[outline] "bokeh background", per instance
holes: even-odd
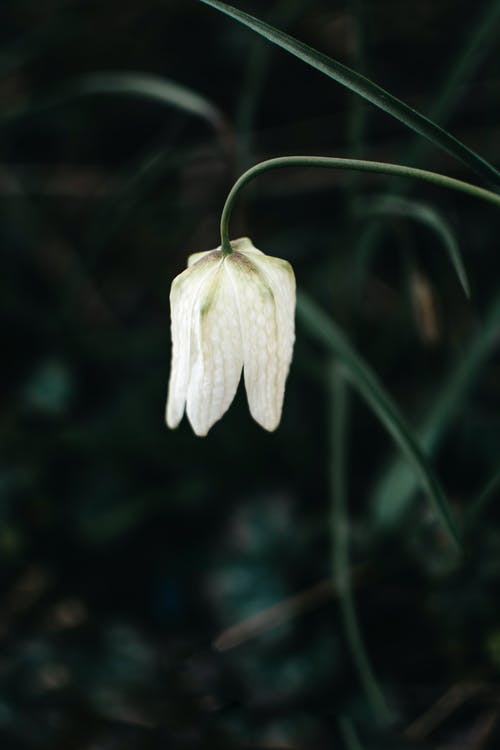
[[[495,485],[480,497],[499,467],[500,408],[498,211],[492,206],[439,189],[371,176],[304,169],[269,173],[244,190],[233,218],[232,236],[250,235],[256,246],[293,263],[299,285],[337,322],[384,383],[424,445],[467,532],[465,556],[458,560],[423,494],[378,421],[356,396],[351,397],[343,456],[349,524],[350,580],[361,641],[356,647],[332,572],[331,510],[335,487],[331,358],[299,322],[281,426],[269,435],[252,422],[242,390],[224,419],[202,440],[185,423],[169,432],[163,422],[170,358],[168,292],[190,253],[218,246],[218,220],[227,190],[245,167],[265,158],[288,154],[320,154],[412,163],[471,181],[480,181],[463,166],[422,143],[400,124],[196,0],[2,0],[0,7],[0,317],[2,330],[0,442],[0,745],[3,750],[141,750],[167,748],[343,748],[437,748],[449,750],[496,748],[500,740],[500,536]],[[240,6],[365,74],[439,122],[493,163],[500,163],[500,3],[450,0],[276,0],[245,0]],[[446,254],[450,243],[458,242],[472,284],[467,300]]]

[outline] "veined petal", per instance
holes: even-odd
[[[221,258],[215,274],[204,284],[198,296],[192,318],[191,336],[192,360],[187,396],[187,415],[195,433],[200,436],[206,435],[214,423],[220,419],[227,410],[234,398],[241,375],[243,363],[243,352],[237,304],[232,283],[227,271],[229,255]],[[197,263],[204,263],[203,259]]]
[[[292,268],[286,261],[265,255],[252,246],[248,250],[235,252],[228,257],[228,270],[232,277],[238,304],[243,348],[245,385],[250,412],[255,420],[267,430],[272,431],[278,426],[281,416],[285,384],[292,356],[294,340],[295,280]]]
[[[237,239],[230,242],[231,246],[234,251],[246,254],[247,253],[254,253],[258,255],[264,255],[264,253],[256,248],[249,237],[242,237]]]
[[[216,272],[217,266],[220,262],[220,256],[214,256],[195,267],[189,268],[184,271],[175,278],[172,284],[170,295],[172,352],[171,366],[166,411],[166,424],[171,428],[177,427],[183,415],[185,407],[193,356],[191,342],[192,320],[197,300],[203,286],[211,275]]]
[[[191,267],[200,260],[210,254],[216,252],[220,251],[220,247],[213,250],[197,252],[192,254],[188,257],[187,266],[189,268]]]
[[[247,237],[242,237],[230,242],[232,249],[239,252],[253,252],[263,256],[261,251],[254,247],[252,241]],[[187,266],[190,267],[204,257],[212,253],[221,251],[221,245],[213,250],[196,252],[192,254],[188,257]]]

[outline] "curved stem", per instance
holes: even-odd
[[[234,203],[239,192],[246,184],[259,175],[271,169],[290,167],[310,167],[349,170],[377,173],[419,179],[449,189],[453,189],[494,204],[500,207],[500,194],[496,193],[473,184],[433,172],[402,165],[372,161],[332,157],[310,156],[289,156],[274,158],[258,163],[242,174],[233,186],[228,195],[222,212],[220,225],[221,235],[221,248],[223,253],[232,253],[229,237],[229,223]]]

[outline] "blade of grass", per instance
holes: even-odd
[[[392,723],[392,716],[376,678],[364,643],[356,612],[352,590],[349,554],[349,520],[347,508],[347,482],[349,403],[346,380],[341,367],[336,361],[330,366],[331,412],[330,428],[331,434],[331,474],[330,481],[332,498],[331,509],[331,535],[333,575],[338,594],[342,620],[349,649],[362,686],[375,718],[382,726]]]
[[[459,92],[463,91],[491,48],[492,41],[498,38],[498,21],[500,17],[500,0],[494,0],[486,5],[473,28],[466,45],[458,50],[454,60],[444,77],[430,110],[430,117],[442,125],[446,123],[459,101]],[[379,221],[366,228],[360,239],[360,253],[362,257],[371,258],[374,247],[380,243],[387,225]],[[412,166],[421,162],[428,149],[430,142],[415,135],[409,148],[401,156],[401,161]],[[397,191],[400,196],[410,194],[414,186],[409,182],[396,184],[395,179],[389,182],[389,190]]]
[[[494,499],[496,492],[500,493],[500,468],[489,481],[484,488],[468,508],[465,514],[465,528],[469,529],[475,525],[490,503]]]
[[[363,750],[363,747],[360,742],[357,735],[352,722],[349,718],[343,716],[338,721],[340,733],[341,733],[345,746],[347,750]]]
[[[228,126],[222,114],[214,104],[196,92],[172,80],[152,74],[137,72],[99,72],[79,77],[69,81],[41,100],[15,110],[4,112],[0,118],[0,126],[9,124],[20,118],[31,116],[81,97],[97,95],[119,95],[143,98],[173,107],[204,120],[211,125],[224,141],[230,140]]]
[[[473,27],[466,45],[457,52],[456,57],[446,74],[431,109],[430,117],[442,125],[447,121],[459,102],[465,88],[480,65],[490,51],[490,43],[498,40],[500,13],[500,0],[495,0],[487,4]],[[415,137],[409,151],[404,154],[404,162],[412,165],[418,163],[426,153],[428,142],[419,138]]]
[[[428,496],[441,523],[455,548],[461,548],[457,526],[443,490],[427,458],[422,451],[414,435],[396,405],[380,383],[377,377],[366,362],[356,353],[345,336],[332,320],[303,292],[297,299],[297,314],[306,330],[330,351],[337,355],[346,368],[346,375],[351,383],[355,387],[386,429],[414,469],[422,487]]]
[[[370,80],[344,65],[255,17],[217,0],[201,0],[199,1],[216,9],[246,26],[317,70],[353,91],[398,120],[468,166],[495,186],[500,187],[500,172],[479,155],[442,128]]]
[[[360,97],[353,93],[351,97],[349,117],[347,123],[347,140],[349,147],[349,152],[353,158],[362,159],[364,154],[366,124],[368,113],[363,101]],[[348,7],[352,20],[352,60],[361,73],[365,75],[366,67],[365,22],[363,0],[348,0]],[[360,193],[361,176],[354,171],[350,177],[348,184],[348,195],[350,218],[353,219],[356,201]],[[351,230],[353,237],[353,245],[357,246],[360,234],[358,222],[351,220]]]
[[[236,116],[237,130],[239,134],[240,146],[240,171],[246,168],[251,160],[253,140],[253,130],[258,106],[267,78],[273,47],[257,36],[246,59],[245,69],[241,87],[242,94],[240,98]],[[274,5],[269,17],[270,21],[286,27],[290,25],[306,4],[308,0],[280,0]]]
[[[472,340],[460,357],[453,365],[436,394],[427,415],[417,430],[417,438],[427,454],[433,455],[453,421],[466,394],[478,372],[497,344],[500,324],[500,294],[492,304],[481,330]],[[412,473],[399,457],[395,456],[376,484],[371,500],[371,513],[375,525],[382,529],[387,530],[397,525],[408,508],[416,487],[415,479]]]
[[[84,97],[99,95],[113,95],[137,97],[175,108],[206,121],[216,132],[222,152],[233,160],[234,136],[222,113],[210,101],[194,91],[176,82],[160,76],[135,72],[99,72],[72,79],[44,98],[25,107],[0,115],[0,127],[23,117],[30,117],[49,109],[62,106],[71,101]],[[102,211],[87,231],[84,242],[87,248],[92,244],[94,256],[100,249],[138,201],[139,189],[146,190],[158,179],[171,169],[195,158],[186,151],[173,150],[173,145],[156,151],[134,170],[131,178],[115,193],[103,201]]]
[[[441,242],[456,273],[460,283],[467,297],[470,297],[470,284],[458,243],[448,223],[434,207],[423,202],[398,196],[389,195],[373,199],[363,199],[363,203],[358,203],[357,213],[367,217],[399,217],[411,219],[424,225],[434,232]],[[363,279],[359,278],[365,274],[370,259],[363,255],[358,276],[359,280],[362,284]]]
[[[75,96],[84,95],[105,94],[135,96],[152,100],[175,107],[183,111],[206,120],[215,127],[219,126],[222,116],[216,107],[208,100],[196,92],[172,80],[159,76],[134,72],[107,72],[87,75],[75,80],[71,86],[67,85],[67,90],[72,92]]]

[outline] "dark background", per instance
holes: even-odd
[[[402,161],[480,183],[465,167],[431,147],[414,153],[415,136],[403,126],[224,16],[194,0],[2,0],[0,7],[0,319],[2,328],[0,442],[0,747],[4,750],[146,750],[150,748],[438,748],[463,750],[499,747],[500,537],[494,491],[472,517],[468,514],[499,465],[500,409],[498,211],[492,206],[444,190],[374,176],[310,170],[281,171],[263,176],[240,196],[232,225],[232,236],[249,235],[258,248],[292,262],[299,286],[340,323],[416,429],[434,413],[434,431],[426,446],[458,518],[467,520],[466,554],[458,563],[437,521],[404,467],[391,485],[380,484],[398,453],[378,422],[356,396],[351,402],[347,467],[353,594],[367,655],[393,717],[381,722],[357,672],[331,575],[331,447],[329,357],[298,322],[296,347],[279,430],[268,435],[251,420],[242,388],[225,418],[204,439],[194,437],[186,420],[173,432],[163,424],[170,355],[168,294],[171,281],[184,267],[189,253],[218,246],[218,220],[227,190],[245,167],[270,156],[307,153]],[[500,162],[500,20],[499,3],[413,0],[246,2],[237,4],[367,75],[440,123],[494,164]],[[82,76],[110,71],[151,73],[179,83],[211,101],[220,114],[210,122],[135,92],[88,94]],[[392,203],[376,224],[372,212],[382,196],[404,195],[418,214],[423,204],[458,240],[473,287],[466,300],[436,232],[423,221],[399,215]]]

